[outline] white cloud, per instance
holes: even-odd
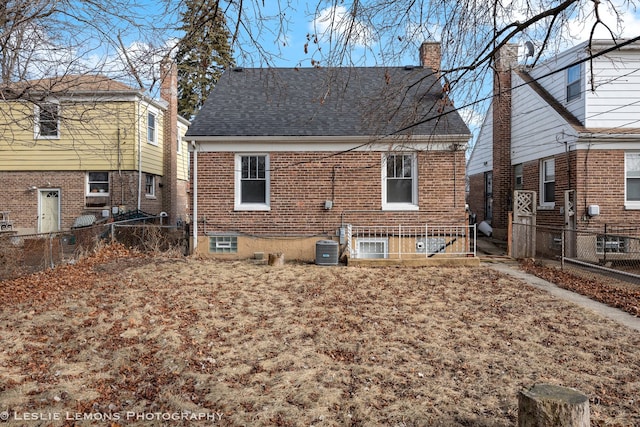
[[[629,3],[609,2],[608,1],[599,3],[598,8],[599,19],[603,22],[596,25],[593,39],[611,39],[612,35],[617,38],[623,38],[632,37],[637,35],[637,29],[640,25],[640,19],[630,7]],[[578,42],[588,40],[596,19],[594,7],[595,3],[589,3],[589,5],[577,16],[569,22],[568,35]]]
[[[365,47],[371,44],[375,39],[373,30],[355,17],[343,6],[334,6],[336,7],[326,8],[318,12],[311,25],[311,31],[316,34],[320,42],[345,42],[350,45],[357,47]]]
[[[469,107],[465,107],[458,110],[458,112],[461,116],[465,123],[471,128],[478,128],[482,125],[485,115],[485,113]]]

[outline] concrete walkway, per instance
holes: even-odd
[[[515,261],[507,262],[499,260],[492,260],[494,261],[481,264],[524,281],[532,286],[545,291],[559,298],[573,303],[577,305],[590,310],[630,328],[640,332],[640,318],[631,315],[623,311],[590,299],[582,295],[560,288],[554,284],[522,271],[519,266]]]

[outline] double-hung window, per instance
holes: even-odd
[[[151,174],[145,174],[145,196],[148,197],[155,197],[155,176]]]
[[[269,156],[265,154],[237,154],[235,160],[235,210],[270,210],[270,196],[269,198],[270,185]]]
[[[37,139],[55,139],[59,138],[59,104],[55,103],[45,103],[36,107],[35,112],[35,135]]]
[[[567,69],[567,79],[566,96],[567,102],[580,98],[581,94],[581,80],[581,65],[577,64]]]
[[[625,155],[625,208],[632,209],[640,209],[640,152],[627,152]]]
[[[418,210],[417,191],[417,175],[416,158],[415,154],[400,153],[384,154],[382,169],[382,203],[383,209],[390,210]]]
[[[157,118],[155,114],[150,111],[147,115],[147,131],[148,143],[156,145],[157,143]]]
[[[555,162],[553,158],[541,160],[540,167],[540,205],[544,207],[555,207]]]

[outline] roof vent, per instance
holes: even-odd
[[[404,71],[405,70],[409,71],[414,69],[416,67],[412,65],[405,65],[404,67]]]
[[[232,70],[235,72],[242,72],[243,70],[243,68],[241,67],[236,67]]]

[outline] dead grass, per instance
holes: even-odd
[[[186,415],[220,414],[215,425],[290,426],[304,425],[485,426],[513,426],[517,418],[517,392],[536,383],[551,383],[576,388],[589,395],[593,426],[615,425],[624,426],[640,425],[637,409],[640,384],[640,334],[557,299],[488,268],[354,268],[288,264],[283,267],[270,267],[249,262],[138,258],[129,265],[124,260],[90,267],[93,281],[90,287],[59,286],[45,298],[5,303],[0,316],[0,411],[10,410],[9,425],[91,425],[77,417],[111,418],[115,425],[159,425],[163,422],[136,419],[139,414]],[[15,419],[25,412],[63,418],[39,424]],[[212,421],[171,420],[167,425],[212,425]]]

